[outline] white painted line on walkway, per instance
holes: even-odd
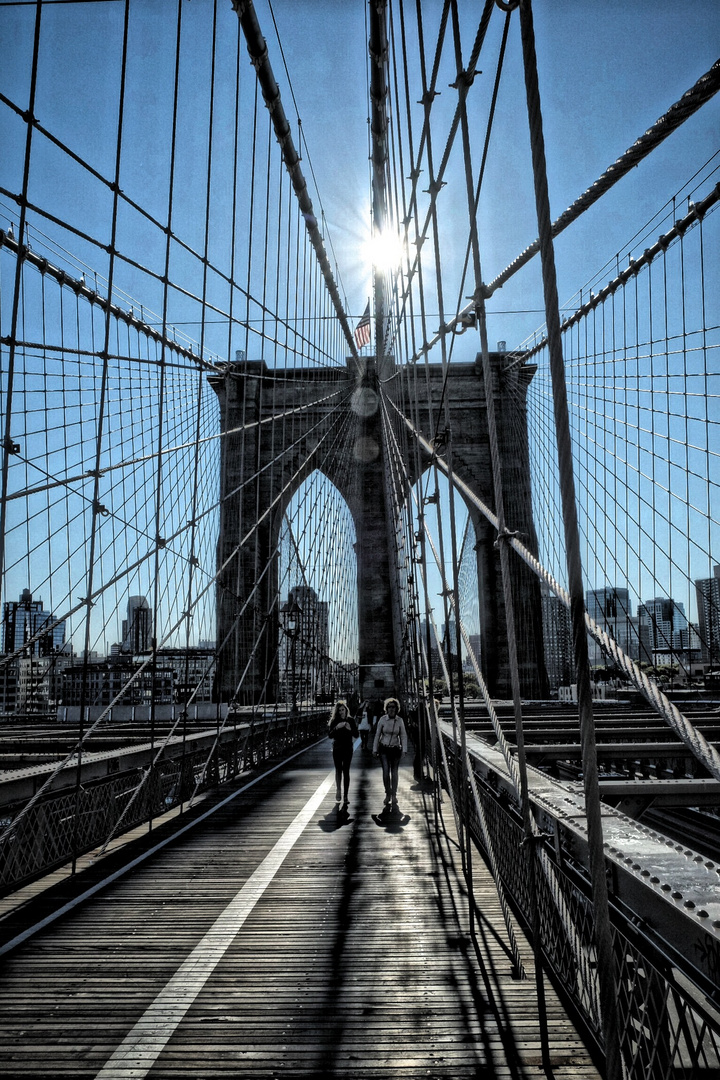
[[[223,799],[164,839],[59,908],[0,947],[0,956],[9,952],[42,930],[151,857],[164,847],[175,842],[180,836],[191,830],[239,796],[310,749],[318,745],[316,742],[297,751],[257,776],[240,788],[235,790]]]
[[[335,782],[334,770],[326,778],[269,853],[218,918],[215,923],[169,981],[97,1075],[96,1080],[142,1080],[147,1074],[257,903]]]

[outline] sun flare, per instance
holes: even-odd
[[[397,270],[400,265],[403,253],[403,247],[401,239],[395,232],[387,231],[373,233],[367,244],[367,258],[374,270],[382,272],[389,272]]]

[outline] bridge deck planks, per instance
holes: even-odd
[[[338,819],[331,795],[326,798],[150,1070],[150,1078],[273,1077],[465,1077],[532,1078],[544,1076],[530,949],[521,941],[530,978],[513,980],[497,895],[482,863],[475,866],[475,891],[483,916],[480,932],[484,966],[478,965],[469,935],[456,849],[434,837],[426,816],[426,803],[407,766],[400,771],[402,823],[386,826],[374,820],[383,800],[377,763],[358,750],[354,758],[349,819]],[[0,978],[0,1071],[7,1077],[93,1077],[305,804],[331,767],[329,744],[323,743],[243,794],[204,823],[11,954]],[[554,994],[547,990],[551,1053],[556,1080],[588,1080],[599,1076]]]

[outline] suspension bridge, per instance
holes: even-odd
[[[720,372],[717,103],[720,61],[674,70],[663,86],[683,82],[556,217],[549,208],[555,170],[544,102],[548,9],[540,0],[378,0],[341,6],[234,0],[21,0],[2,3],[0,214],[0,603],[0,1063],[6,1077],[606,1077],[610,1080],[712,1080],[720,1076]],[[348,171],[352,95],[325,85],[325,147],[348,192],[366,186],[369,294],[344,285],[343,246],[324,206],[318,152],[302,122],[292,64],[313,34],[331,54],[360,56],[363,179]],[[338,801],[327,721],[337,699],[378,719],[386,697],[398,698],[409,736],[396,806],[387,806],[372,746],[355,745],[348,804]],[[657,168],[662,196],[607,247],[600,214],[642,169]],[[587,252],[594,268],[560,307],[556,239]],[[517,235],[507,178],[523,175],[533,231],[504,262],[497,234]],[[512,340],[489,340],[499,314],[530,314],[544,325]],[[718,14],[699,4],[711,16],[696,55],[709,55]]]

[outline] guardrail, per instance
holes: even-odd
[[[213,730],[169,740],[158,759],[158,747],[151,744],[101,753],[85,753],[80,764],[71,760],[53,777],[52,784],[35,803],[32,798],[52,772],[52,766],[38,766],[6,773],[0,779],[0,835],[6,834],[0,846],[0,895],[5,895],[77,857],[104,844],[110,836],[123,833],[181,807],[195,795],[232,781],[235,777],[322,735],[326,730],[327,709],[301,713],[269,716],[254,714],[219,732]]]
[[[603,809],[603,828],[610,895],[619,1039],[627,1080],[701,1080],[720,1076],[720,866],[655,832],[608,806]],[[462,756],[448,724],[439,724],[448,766],[445,776],[457,814],[463,815],[478,850],[498,868],[502,893],[529,934],[533,924],[532,895],[538,908],[539,945],[545,969],[598,1052],[603,1053],[583,786],[559,781],[528,766],[529,793],[532,812],[541,834],[533,846],[538,862],[532,885],[519,803],[501,752],[469,734],[466,747],[475,784],[461,767]],[[493,860],[483,837],[489,837]]]

